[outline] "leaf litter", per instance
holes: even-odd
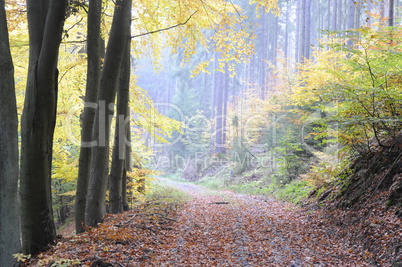
[[[212,191],[193,185],[169,182],[169,186],[173,186],[184,191],[192,197],[185,205],[178,205],[161,197],[138,205],[133,210],[117,215],[106,215],[103,222],[99,226],[79,235],[59,239],[49,250],[26,262],[26,266],[213,266],[387,266],[391,266],[391,259],[382,258],[379,262],[368,249],[366,244],[357,238],[356,231],[362,230],[352,225],[341,224],[339,220],[332,220],[334,215],[339,218],[347,216],[347,211],[335,211],[328,215],[329,210],[319,209],[313,211],[286,203],[282,203],[268,197],[242,195],[227,191]],[[385,251],[402,240],[402,235],[399,229],[401,221],[397,221],[389,212],[382,214],[381,227],[375,219],[366,231],[377,231],[374,235]]]

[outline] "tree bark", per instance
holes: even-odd
[[[358,4],[355,4],[355,13],[354,28],[356,29],[359,29],[361,24],[360,18],[360,14],[362,9],[362,5],[361,0],[354,0],[356,1],[354,2]]]
[[[211,131],[210,144],[210,151],[212,152],[214,151],[214,147],[215,135],[214,137],[215,131],[214,123],[215,117],[215,111],[217,95],[217,78],[218,72],[214,70],[216,70],[218,66],[218,59],[217,52],[215,52],[214,57],[213,79],[212,94],[211,116],[211,128],[210,133]]]
[[[311,0],[306,0],[306,4],[305,19],[305,23],[306,23],[305,27],[306,31],[305,42],[305,58],[308,60],[310,57],[310,39],[311,21]]]
[[[328,11],[327,9],[328,15],[328,21],[327,30],[330,31],[331,29],[331,19],[330,21],[331,15],[331,0],[328,0],[328,8],[327,6]]]
[[[300,46],[300,57],[299,62],[303,62],[303,60],[305,56],[305,52],[306,34],[306,0],[301,0],[301,22],[300,20],[301,25],[301,29]]]
[[[56,119],[58,84],[58,73],[57,66],[59,49],[68,0],[52,0],[51,2],[42,0],[27,0],[29,36],[30,40],[30,55],[26,96],[22,118],[21,131],[21,222],[23,249],[23,254],[35,254],[44,249],[54,240],[56,235],[53,217],[51,186],[51,173],[53,137]]]
[[[332,12],[334,13],[333,16],[333,20],[332,31],[337,31],[337,4],[338,0],[332,0],[334,1],[333,8],[334,11]]]
[[[275,26],[274,37],[273,42],[274,40],[273,49],[273,64],[275,67],[277,66],[278,50],[279,35],[280,29],[279,22],[279,18],[278,16],[274,16],[274,22]],[[269,73],[271,73],[270,71]]]
[[[354,24],[355,8],[355,1],[353,0],[349,0],[349,10],[348,17],[349,15],[348,26],[348,30],[352,30],[354,28]],[[353,34],[351,32],[349,35],[349,40],[347,41],[347,45],[350,46],[353,44],[352,38]]]
[[[390,0],[389,5],[389,11],[388,26],[393,27],[394,25],[394,0]]]
[[[229,94],[229,76],[228,63],[226,63],[225,68],[225,81],[224,90],[223,109],[223,115],[222,134],[222,145],[224,146],[226,142],[227,136],[226,123],[227,125],[227,106]],[[226,152],[225,147],[222,148],[222,149],[223,154],[224,153]]]
[[[218,71],[217,74],[217,88],[216,86],[217,94],[217,109],[216,116],[215,147],[215,153],[222,153],[223,151],[222,136],[222,127],[223,119],[222,121],[223,105],[223,99],[222,80],[222,76],[223,76],[222,72]]]
[[[126,40],[131,18],[131,0],[123,0],[116,2],[111,30],[101,77],[101,81],[98,101],[98,105],[95,116],[95,125],[93,129],[93,139],[98,142],[97,146],[93,147],[92,152],[90,177],[86,207],[86,213],[85,223],[89,226],[96,226],[101,220],[106,211],[105,203],[107,186],[107,176],[109,169],[109,151],[110,129],[110,121],[114,111],[110,110],[114,103],[118,78],[119,77]]]
[[[295,49],[295,56],[296,62],[299,62],[300,56],[300,19],[301,5],[301,1],[303,0],[297,0],[296,15],[296,32]]]
[[[339,31],[342,31],[342,15],[343,17],[342,12],[343,14],[342,9],[342,0],[337,0],[338,2],[338,19],[337,26]],[[340,35],[339,33],[338,37]]]
[[[81,144],[79,160],[79,166],[77,182],[77,186],[75,204],[75,215],[76,233],[80,233],[84,231],[83,223],[85,222],[85,209],[90,172],[91,152],[92,149],[91,144],[93,125],[95,116],[95,107],[97,102],[100,83],[101,69],[101,30],[100,26],[101,22],[102,1],[94,0],[90,0],[89,4],[87,32],[87,56],[88,60],[87,71],[87,75],[86,94],[85,98],[83,119],[81,133]]]
[[[266,16],[265,11],[264,11],[261,18],[262,22],[261,47],[260,64],[260,75],[261,99],[264,100],[265,94],[266,83],[265,79],[266,75],[265,67],[266,53],[266,49],[267,45],[266,38],[267,35],[266,30]],[[225,80],[226,78],[226,72],[225,74]]]
[[[289,28],[290,20],[289,22],[290,10],[290,1],[286,2],[286,8],[285,31],[285,38],[284,53],[286,61],[286,63],[290,62],[288,61],[289,53],[288,54],[289,46]],[[288,67],[287,65],[286,67]]]
[[[125,211],[129,210],[129,205],[127,199],[127,185],[128,181],[127,172],[131,172],[132,170],[132,160],[131,139],[131,132],[130,119],[126,125],[126,138],[128,143],[125,150],[125,160],[124,164],[125,166],[123,171],[122,184],[122,199],[123,211]],[[128,113],[131,118],[130,108],[128,108]]]
[[[382,25],[383,20],[385,16],[385,2],[384,0],[379,2],[380,8],[380,25]]]
[[[130,78],[131,67],[130,60],[131,60],[130,53],[131,42],[130,38],[127,38],[120,76],[119,89],[117,95],[117,110],[114,145],[113,149],[111,170],[109,178],[109,194],[110,212],[114,214],[120,213],[123,211],[122,186],[124,163],[126,159],[126,154],[125,152],[127,144],[126,139],[126,127],[129,120],[129,114],[128,110],[129,100]]]
[[[19,232],[19,217],[18,196],[18,177],[19,173],[18,158],[18,123],[15,91],[14,76],[14,69],[10,50],[5,8],[5,4],[4,0],[0,0],[0,96],[0,148],[0,243],[0,266],[17,266],[15,258],[12,255],[20,252],[21,248]]]
[[[372,7],[372,3],[373,2],[369,1],[367,3],[367,17],[366,22],[367,20],[367,24],[370,28],[371,24],[372,16],[371,17]]]
[[[206,71],[204,74],[204,93],[203,98],[204,96],[203,103],[203,115],[206,119],[207,114],[207,110],[208,90],[208,75],[209,75]],[[205,60],[208,60],[208,52],[206,52],[205,56]]]

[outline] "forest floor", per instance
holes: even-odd
[[[159,180],[165,186],[174,187],[187,193],[191,197],[184,205],[177,205],[163,197],[148,201],[121,215],[107,215],[104,222],[98,227],[79,235],[61,238],[51,249],[30,261],[31,266],[71,266],[113,266],[295,266],[391,266],[393,260],[387,252],[395,242],[402,240],[402,234],[400,230],[401,221],[396,221],[391,213],[382,213],[381,218],[366,227],[376,229],[377,242],[383,253],[373,253],[365,249],[365,243],[357,237],[359,229],[352,224],[340,224],[328,218],[328,211],[322,209],[310,210],[277,201],[267,197],[242,195],[227,191],[210,190],[196,185],[176,182],[164,179]]]

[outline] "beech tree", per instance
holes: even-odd
[[[21,222],[23,254],[34,254],[45,249],[55,239],[56,234],[53,216],[51,185],[51,174],[53,139],[56,117],[58,86],[58,74],[57,65],[60,45],[68,0],[27,0],[29,39],[29,66],[25,100],[21,126],[21,163],[20,167],[21,191]]]
[[[121,213],[123,210],[123,202],[124,204],[122,188],[123,190],[123,177],[125,166],[125,161],[131,157],[131,154],[126,153],[127,147],[127,141],[126,137],[130,130],[129,128],[127,131],[127,123],[130,117],[129,110],[129,97],[130,81],[131,65],[130,58],[131,38],[127,37],[125,50],[121,68],[120,78],[117,96],[117,110],[114,145],[113,150],[109,184],[110,184],[109,194],[110,202],[110,213]]]
[[[109,169],[109,151],[110,129],[110,118],[113,113],[112,106],[115,100],[117,85],[121,67],[123,55],[127,39],[130,35],[131,7],[131,0],[116,1],[110,35],[107,47],[104,65],[102,70],[98,101],[95,117],[95,123],[96,127],[93,127],[93,140],[97,142],[97,145],[93,147],[91,161],[90,177],[88,191],[88,195],[86,203],[85,222],[88,226],[96,226],[101,220],[106,211],[105,201],[107,186],[107,180]]]
[[[82,126],[81,133],[81,146],[80,151],[79,166],[75,204],[75,216],[76,232],[80,233],[84,231],[83,224],[85,221],[85,210],[90,171],[91,154],[92,150],[91,144],[95,114],[95,108],[91,104],[97,103],[100,83],[101,69],[101,23],[102,1],[94,0],[90,0],[89,3],[87,33],[87,56],[88,56],[86,92]]]
[[[14,78],[14,69],[10,49],[4,0],[0,0],[0,107],[1,105],[0,114],[0,178],[0,266],[14,266],[15,260],[12,255],[19,252],[21,248],[19,232],[19,210],[17,197],[18,195],[18,176],[19,172],[18,159],[18,125]]]

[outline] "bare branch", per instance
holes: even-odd
[[[161,29],[140,34],[132,36],[130,37],[133,38],[139,37],[143,36],[160,32],[172,29],[177,27],[180,26],[187,24],[188,22],[192,17],[194,15],[198,12],[198,10],[191,14],[190,16],[185,22],[177,24],[176,25]]]

